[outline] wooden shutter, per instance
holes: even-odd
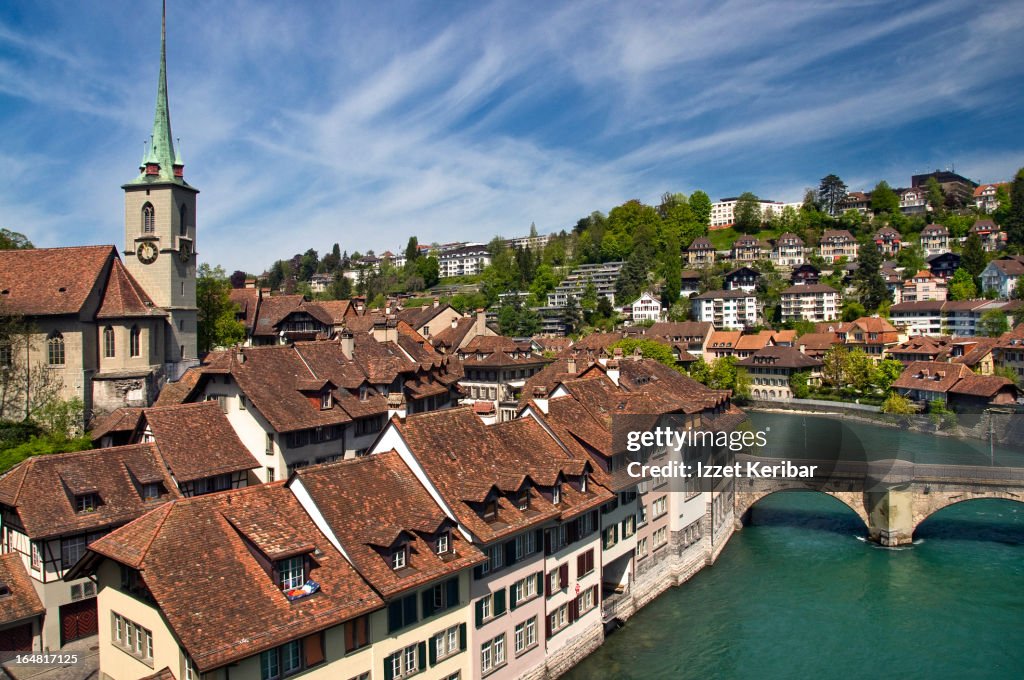
[[[434,611],[434,605],[433,588],[429,588],[421,592],[423,617],[427,618],[433,615]]]
[[[538,593],[544,592],[544,587],[543,583],[544,579],[544,574],[542,571],[536,573],[535,577],[537,581],[537,585],[536,589]]]
[[[549,555],[552,554],[552,531],[547,529],[544,533],[544,547],[545,555]]]
[[[483,569],[483,565],[477,565],[473,570],[473,576],[474,580],[481,580],[484,576]]]
[[[319,664],[325,661],[323,646],[323,633],[317,633],[303,638],[303,645],[305,656],[305,664],[307,667]]]
[[[574,520],[569,522],[567,528],[567,542],[570,544],[574,543],[579,537],[578,532],[578,521]]]
[[[503,588],[494,593],[494,616],[499,616],[505,613],[506,609],[506,590]]]
[[[476,602],[475,607],[475,619],[476,627],[478,628],[482,627],[484,618],[483,607],[484,601],[485,600],[481,599]]]
[[[550,614],[545,615],[545,634],[546,639],[550,639],[552,637],[551,616]],[[392,680],[389,675],[386,680]]]
[[[537,529],[535,533],[536,535],[536,540],[535,545],[541,548],[544,544],[544,531],[541,529]]]
[[[512,584],[509,588],[509,611],[513,611],[517,608],[518,600],[520,599],[519,582]]]
[[[402,600],[396,600],[398,601],[391,602],[388,607],[388,628],[389,632],[393,632],[403,627],[402,618]]]
[[[415,623],[419,620],[417,609],[417,603],[415,595],[411,595],[403,598],[403,621],[404,625],[410,625]]]
[[[356,626],[360,620],[358,619],[344,623],[345,645],[346,653],[350,652],[356,649]]]
[[[429,664],[432,668],[436,664],[437,660],[436,655],[436,637],[428,639],[428,646]],[[443,631],[440,635],[444,635]]]
[[[390,655],[384,658],[384,680],[393,680],[393,655]]]
[[[568,619],[570,624],[577,620],[579,604],[579,597],[576,597],[568,602]]]
[[[465,623],[461,623],[459,626],[459,639],[460,651],[465,651],[467,648],[467,627]]]
[[[504,545],[505,553],[505,565],[508,566],[514,565],[516,561],[515,548],[515,540],[506,542]]]
[[[458,577],[447,580],[446,605],[448,607],[453,607],[460,604],[459,583]]]
[[[425,670],[427,661],[426,656],[426,642],[420,641],[418,647],[417,661],[418,663],[418,670],[421,671]]]
[[[579,577],[586,573],[587,573],[586,564],[586,553],[584,553],[577,556],[577,576]]]
[[[588,573],[595,569],[595,552],[592,548],[587,554],[587,569]]]
[[[552,575],[555,571],[553,570],[547,573],[545,579],[545,594],[548,598],[551,596],[553,591],[552,582]]]
[[[568,587],[568,562],[559,566],[559,570],[560,584],[563,590]]]

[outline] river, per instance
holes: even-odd
[[[851,678],[883,676],[902,678],[1024,678],[1024,504],[997,500],[979,500],[952,506],[935,514],[918,528],[913,546],[886,550],[864,541],[865,528],[855,514],[834,498],[811,492],[787,492],[766,497],[754,507],[750,525],[734,535],[716,563],[680,587],[669,590],[633,617],[600,648],[566,676],[572,680],[624,678]],[[992,453],[1014,459],[1018,454],[943,438],[844,424],[874,454],[887,447],[933,462],[951,462],[960,455],[987,461]],[[813,434],[835,426],[826,419],[755,413],[755,428],[769,422],[802,441],[805,424]]]

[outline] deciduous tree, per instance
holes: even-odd
[[[207,352],[219,346],[229,346],[245,339],[245,329],[242,323],[236,320],[237,306],[229,298],[231,286],[221,266],[211,268],[208,264],[202,263],[197,273],[196,295],[198,314],[198,344],[200,352]]]

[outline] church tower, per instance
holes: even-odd
[[[125,245],[124,256],[126,267],[158,306],[169,313],[164,364],[170,364],[167,378],[176,380],[183,370],[197,361],[196,250],[196,197],[199,191],[185,181],[183,160],[175,149],[170,122],[166,68],[166,0],[162,20],[159,76],[156,108],[151,137],[146,146],[137,177],[122,186],[125,193]]]

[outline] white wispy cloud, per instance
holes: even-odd
[[[1024,157],[996,134],[980,139],[965,128],[986,117],[1019,133],[1022,67],[1017,38],[1024,27],[1024,8],[1010,1],[976,5],[959,0],[918,3],[901,9],[885,2],[823,3],[795,0],[780,2],[626,3],[596,0],[551,6],[546,3],[429,4],[411,1],[379,6],[229,1],[172,3],[168,22],[172,121],[184,144],[188,179],[201,189],[199,251],[204,260],[255,271],[305,248],[396,249],[413,233],[422,241],[475,240],[524,232],[534,220],[543,232],[570,227],[579,216],[635,197],[654,202],[666,190],[733,193],[747,189],[789,201],[827,172],[839,172],[853,188],[885,178],[897,184],[945,157],[959,157],[958,167],[982,180],[1009,176]],[[130,178],[150,126],[156,75],[158,10],[123,1],[100,9],[52,3],[0,12],[0,197],[3,225],[25,231],[43,245],[122,240],[120,183]]]

